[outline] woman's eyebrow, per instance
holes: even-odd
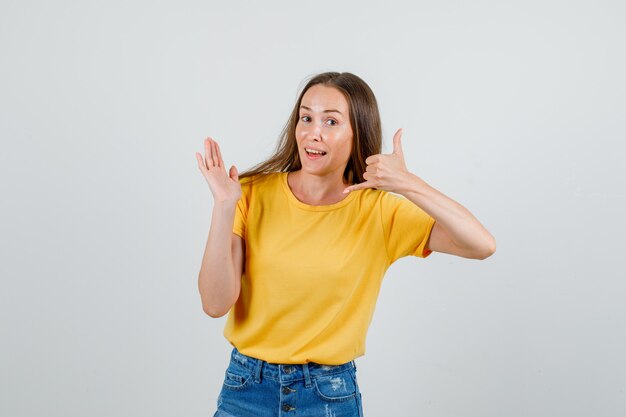
[[[332,109],[328,109],[330,110],[323,110],[323,113],[336,112],[343,115],[340,111]],[[302,105],[300,107],[310,111],[312,111],[312,109],[306,106]]]

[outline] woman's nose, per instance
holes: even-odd
[[[316,140],[321,140],[322,130],[322,126],[320,126],[320,124],[315,123],[310,125],[309,134],[310,138]]]

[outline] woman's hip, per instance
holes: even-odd
[[[252,417],[289,416],[292,412],[299,417],[316,416],[363,417],[361,393],[358,386],[355,362],[351,361],[341,365],[325,365],[312,362],[304,364],[275,364],[245,355],[233,348],[229,364],[224,374],[222,388],[217,401],[218,410],[213,417]]]

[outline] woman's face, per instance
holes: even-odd
[[[316,84],[308,89],[302,99],[299,111],[299,118],[295,131],[299,154],[302,165],[302,170],[309,173],[319,175],[329,175],[338,172],[339,178],[342,176],[350,156],[352,148],[353,134],[349,118],[349,104],[344,96],[337,88]],[[310,149],[324,152],[324,155],[309,153],[304,149]]]

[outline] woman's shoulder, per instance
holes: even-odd
[[[280,174],[284,174],[281,172],[263,172],[244,177],[239,179],[241,185],[244,186],[255,187],[279,181],[280,179]]]

